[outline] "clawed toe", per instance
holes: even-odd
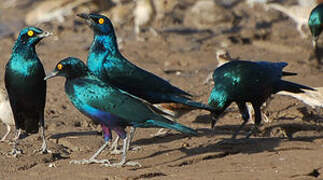
[[[51,150],[40,148],[42,149],[36,150],[33,151],[34,154],[38,153],[43,154],[48,154],[53,152]]]
[[[142,147],[138,146],[132,146],[128,149],[131,151],[138,151],[142,149]]]
[[[23,150],[13,149],[12,151],[8,153],[8,156],[12,157],[16,157],[24,152],[21,151]]]
[[[110,154],[115,155],[117,155],[122,154],[122,150],[115,149],[111,151]]]
[[[81,160],[72,160],[71,159],[70,164],[78,164],[82,165],[87,164],[105,164],[109,165],[110,163],[110,161],[106,159],[101,160],[93,159],[85,159]]]
[[[128,166],[132,167],[139,166],[137,167],[142,167],[142,165],[138,162],[133,161],[130,161],[126,162],[122,162],[110,164],[103,164],[103,166],[108,167],[116,167],[118,168]]]

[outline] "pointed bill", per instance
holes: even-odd
[[[53,33],[45,31],[43,32],[42,33],[37,35],[39,38],[44,38],[52,35]]]
[[[56,71],[52,72],[46,75],[47,76],[43,79],[46,80],[51,79],[52,78],[56,76],[57,76],[58,72],[59,71]]]

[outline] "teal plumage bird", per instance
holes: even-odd
[[[22,130],[26,131],[27,134],[32,133],[37,133],[40,125],[41,130],[41,134],[43,141],[41,152],[47,152],[47,148],[44,133],[44,111],[46,96],[46,83],[43,79],[45,76],[45,72],[42,64],[36,53],[35,46],[40,40],[50,35],[51,34],[35,27],[29,27],[22,29],[17,39],[13,48],[11,57],[6,66],[5,73],[5,83],[14,117],[16,129],[16,136],[13,151],[14,154],[18,152],[16,148],[17,141]]]
[[[94,32],[94,36],[88,55],[87,63],[89,70],[93,72],[98,78],[105,82],[110,83],[119,88],[129,93],[145,100],[153,104],[165,112],[171,114],[176,118],[183,114],[195,109],[202,109],[212,111],[213,109],[207,105],[194,101],[190,98],[190,94],[172,85],[167,81],[129,62],[120,52],[118,48],[117,40],[112,23],[109,18],[102,15],[92,13],[90,14],[79,14],[78,16],[86,20],[88,24]],[[172,103],[170,104],[160,104],[162,103]]]
[[[294,93],[304,93],[302,89],[315,90],[309,87],[280,79],[284,76],[296,75],[296,73],[286,72],[282,70],[288,64],[283,62],[278,63],[242,61],[237,60],[225,64],[216,69],[213,74],[214,86],[212,90],[208,101],[209,105],[216,109],[214,113],[212,113],[212,122],[211,126],[214,127],[218,117],[232,102],[236,102],[240,112],[244,121],[232,137],[234,139],[247,122],[249,118],[249,114],[246,106],[246,102],[250,102],[252,104],[255,114],[255,126],[253,130],[248,133],[247,138],[256,131],[261,122],[261,112],[260,108],[261,106],[271,94],[274,94],[280,91],[286,91]]]
[[[314,55],[317,61],[317,63],[318,65],[322,63],[321,60],[321,52],[320,54],[321,48],[318,47],[318,43],[317,42],[321,33],[323,29],[323,3],[322,3],[318,5],[311,11],[309,18],[308,23],[312,36],[312,40],[314,49]]]
[[[308,22],[308,25],[312,35],[313,46],[316,47],[319,36],[321,33],[323,29],[323,5],[322,3],[318,5],[311,11]]]
[[[106,142],[89,160],[73,161],[77,163],[108,163],[108,166],[137,165],[136,163],[126,162],[126,153],[129,142],[126,133],[125,128],[129,126],[145,128],[154,127],[160,127],[173,129],[188,134],[197,135],[196,131],[166,118],[154,111],[154,107],[147,103],[115,87],[112,84],[104,82],[91,73],[83,62],[77,58],[69,57],[59,62],[54,71],[44,79],[48,79],[57,76],[63,76],[66,78],[65,87],[65,91],[72,103],[77,109],[97,123],[101,124]],[[107,160],[98,161],[95,158],[108,144],[112,137],[111,130],[115,131],[120,138],[124,139],[122,162],[110,165]]]

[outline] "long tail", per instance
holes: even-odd
[[[193,129],[180,124],[172,121],[168,120],[164,122],[165,118],[163,121],[153,120],[149,120],[144,123],[149,126],[154,126],[166,128],[171,129],[182,132],[182,133],[186,134],[197,135],[197,132]]]
[[[303,89],[311,90],[315,91],[316,90],[310,87],[295,83],[287,81],[281,80],[280,81],[278,84],[278,87],[274,88],[278,91],[275,92],[284,91],[286,91],[294,93],[304,93]]]

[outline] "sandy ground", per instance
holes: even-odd
[[[268,114],[271,122],[263,124],[263,132],[256,137],[234,143],[216,144],[224,138],[229,138],[243,120],[237,111],[225,114],[219,121],[215,129],[210,129],[208,111],[195,111],[180,117],[179,122],[194,128],[200,133],[197,137],[188,137],[173,131],[165,137],[151,137],[158,129],[138,129],[132,145],[141,147],[140,151],[131,151],[128,155],[128,160],[141,162],[142,167],[109,168],[98,165],[70,165],[69,160],[88,158],[104,143],[99,128],[74,108],[64,94],[64,78],[56,78],[48,82],[46,112],[46,136],[51,154],[41,155],[32,152],[42,145],[38,134],[29,136],[20,141],[19,146],[24,153],[16,158],[5,156],[11,149],[11,144],[0,143],[0,179],[149,179],[298,179],[323,179],[323,114],[322,109],[317,111],[290,97],[275,95],[268,109]],[[298,76],[290,77],[285,79],[315,87],[323,86],[323,71],[315,67],[315,61],[308,61],[312,51],[310,36],[306,26],[307,39],[302,39],[296,30],[294,22],[276,11],[267,12],[258,6],[251,8],[241,3],[223,12],[229,14],[229,19],[211,24],[207,28],[214,32],[206,31],[183,33],[165,32],[154,38],[149,32],[143,33],[146,41],[136,41],[132,28],[133,22],[126,23],[124,27],[116,29],[119,38],[122,38],[122,53],[132,62],[168,80],[173,84],[195,95],[195,99],[206,103],[213,84],[202,83],[210,72],[216,68],[215,50],[226,47],[233,57],[253,60],[284,61],[290,63],[285,70],[297,72]],[[59,60],[68,56],[76,56],[86,61],[88,48],[92,39],[92,31],[74,15],[66,18],[63,23],[54,22],[40,25],[43,29],[54,32],[56,35],[42,41],[37,48],[37,52],[47,72],[51,71]],[[191,27],[188,20],[183,24],[184,14],[194,1],[187,0],[174,10],[173,15],[167,15],[162,22],[153,24],[158,29]],[[24,15],[32,6],[4,9],[1,13],[1,21],[18,27]],[[4,66],[9,59],[15,36],[0,39],[1,69],[1,83],[3,79]],[[109,159],[114,162],[119,161],[121,155],[111,155],[107,149],[98,158]],[[243,138],[252,124],[250,124],[238,137]],[[0,135],[5,134],[5,126],[0,126]]]

